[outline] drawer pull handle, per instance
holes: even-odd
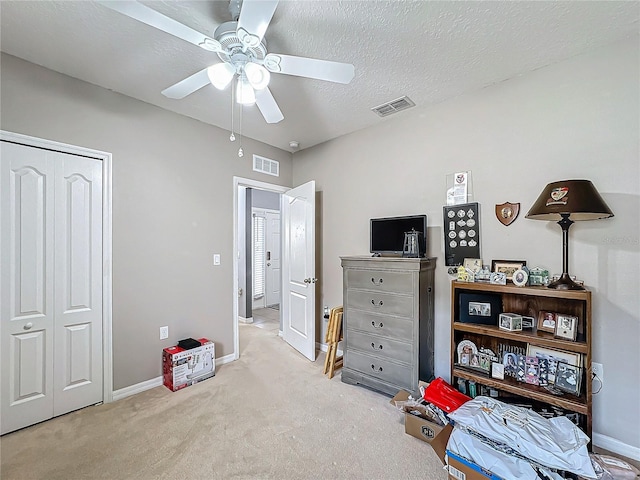
[[[374,343],[372,341],[371,346],[374,350],[376,348]],[[379,345],[378,348],[378,349],[382,350],[383,349],[383,345]]]
[[[377,282],[372,276],[371,281],[372,283],[377,286],[381,285],[383,283],[383,279],[381,277]]]
[[[383,306],[383,301],[379,301],[377,305],[373,299],[371,301],[372,305],[376,306],[374,307],[379,307]]]
[[[371,364],[371,368],[375,371],[382,372],[383,370],[383,368],[382,367],[378,367],[376,370],[376,368],[374,364]]]
[[[380,321],[379,325],[376,325],[374,321],[371,322],[371,323],[374,328],[383,328],[383,323],[381,322]]]

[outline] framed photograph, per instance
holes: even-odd
[[[538,315],[537,330],[542,331],[550,332],[555,334],[556,330],[556,318],[557,314],[553,312],[545,311],[540,311]]]
[[[458,362],[461,364],[469,365],[471,356],[473,354],[477,354],[477,347],[472,341],[468,340],[462,340],[457,346]]]
[[[517,314],[511,313],[501,313],[499,316],[499,329],[509,331],[522,331],[522,316]]]
[[[509,352],[505,353],[503,357],[504,373],[509,376],[515,377],[517,373],[518,355],[514,353]]]
[[[577,336],[578,318],[579,317],[562,314],[557,314],[556,316],[555,337],[575,341]]]
[[[555,375],[555,386],[562,391],[578,396],[580,395],[582,374],[582,369],[576,366],[568,364],[564,362],[558,362]]]
[[[481,259],[471,258],[465,258],[463,264],[464,268],[469,271],[473,272],[473,273],[475,277],[475,274],[479,273],[482,268],[482,261]]]
[[[460,293],[459,300],[459,310],[458,321],[462,323],[469,323],[491,325],[497,325],[498,321],[498,316],[501,312],[502,300],[500,295],[492,294]]]
[[[576,367],[582,367],[582,356],[580,353],[570,352],[528,344],[526,356],[537,357],[540,359],[546,359],[548,364],[547,378],[549,384],[553,384],[555,381],[556,370],[558,362],[563,362]]]
[[[494,272],[504,273],[508,281],[511,281],[514,273],[518,270],[522,269],[522,267],[526,266],[526,261],[522,260],[492,260],[492,264],[491,271]]]

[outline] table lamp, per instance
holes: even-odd
[[[591,182],[587,180],[565,180],[549,183],[545,188],[525,217],[538,220],[557,221],[562,229],[563,237],[563,273],[559,279],[549,284],[549,288],[565,290],[584,290],[584,287],[574,282],[568,273],[568,229],[575,221],[592,220],[608,218],[614,215]]]

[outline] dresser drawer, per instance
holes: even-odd
[[[360,372],[383,381],[390,382],[400,386],[412,385],[412,378],[416,375],[412,370],[412,366],[397,364],[389,361],[382,358],[348,349],[345,353],[344,365],[349,368]]]
[[[353,348],[364,352],[374,354],[378,356],[407,363],[411,363],[413,359],[412,345],[408,343],[388,338],[371,335],[355,331],[347,332],[349,348]]]
[[[355,290],[347,290],[347,304],[349,309],[354,308],[383,315],[393,315],[408,318],[414,318],[414,297],[380,292],[370,292]]]
[[[347,270],[346,274],[348,288],[365,289],[384,292],[401,293],[409,293],[413,291],[413,277],[412,273],[404,272],[395,272],[371,270]]]
[[[373,315],[360,311],[348,309],[343,320],[346,329],[350,330],[354,329],[369,333],[373,333],[381,336],[390,337],[410,342],[413,342],[414,321],[406,319]]]

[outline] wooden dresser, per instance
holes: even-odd
[[[394,396],[401,388],[415,393],[419,380],[429,381],[433,379],[434,365],[434,282],[435,258],[415,258],[358,256],[354,257],[341,257],[343,270],[343,297],[344,363],[342,371],[342,382],[363,385]]]

